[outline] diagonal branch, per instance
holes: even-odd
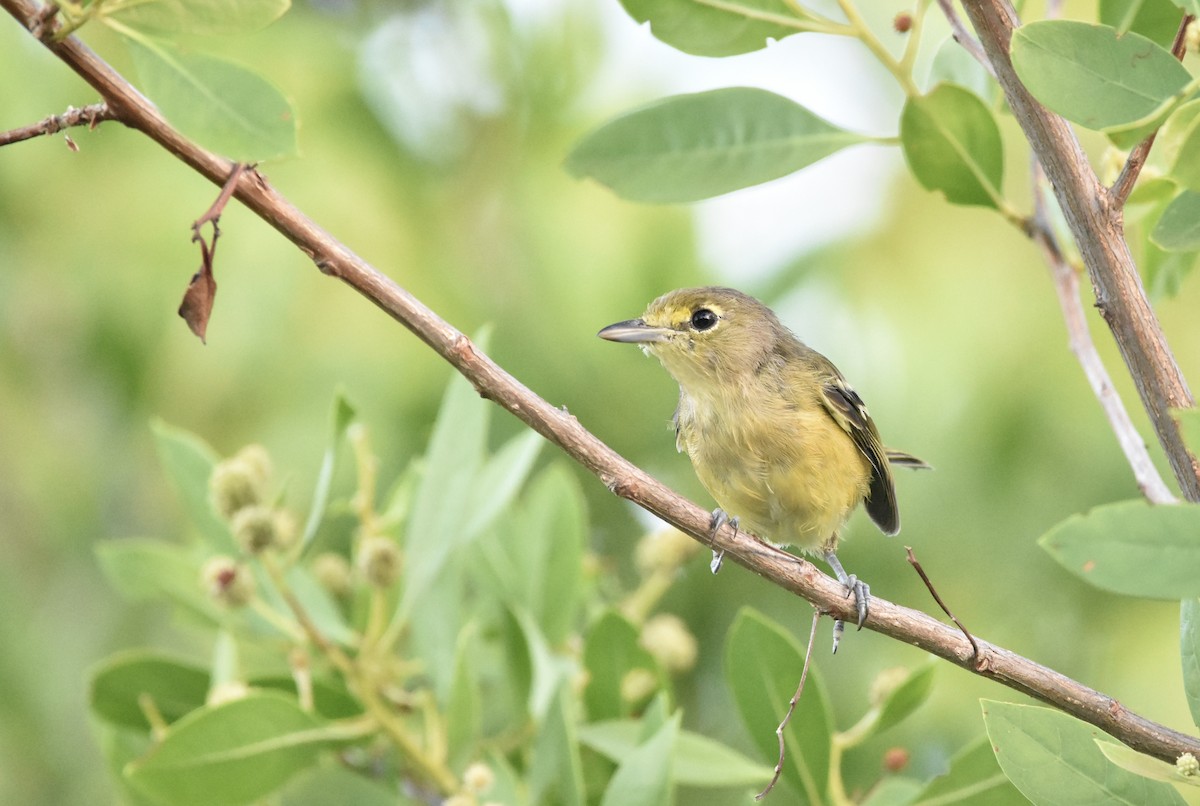
[[[540,398],[476,348],[470,340],[389,278],[377,271],[294,207],[255,170],[241,175],[234,197],[311,257],[322,272],[337,277],[405,326],[471,381],[480,394],[505,408],[598,477],[609,489],[693,536],[704,545],[710,545],[710,513],[674,493],[601,442],[568,413]],[[865,627],[934,654],[958,666],[1043,701],[1092,724],[1137,750],[1171,762],[1185,751],[1200,756],[1200,740],[1178,733],[1126,710],[1119,702],[1074,680],[1005,649],[977,638],[978,655],[958,631],[920,612],[874,597]],[[155,107],[98,56],[72,36],[57,42],[47,35],[41,41],[67,65],[100,92],[122,122],[142,132],[219,187],[224,184],[235,164],[191,143],[168,124]],[[845,597],[845,588],[806,561],[725,526],[711,540],[712,545],[733,557],[737,563],[839,618],[854,619],[853,602]],[[0,0],[0,5],[30,31],[39,25],[39,7],[29,0]]]
[[[70,127],[83,126],[93,129],[101,122],[116,119],[116,115],[103,103],[88,105],[82,108],[69,107],[63,114],[49,116],[39,122],[0,133],[0,147],[37,137],[51,135]]]
[[[1195,407],[1195,402],[1148,300],[1124,236],[1122,202],[1100,184],[1069,124],[1036,101],[1017,77],[1009,53],[1011,37],[1019,22],[1009,0],[974,0],[963,5],[995,71],[1008,103],[1050,181],[1090,277],[1095,292],[1096,305],[1109,326],[1186,499],[1200,502],[1200,465],[1185,445],[1179,422],[1172,416],[1171,409]]]

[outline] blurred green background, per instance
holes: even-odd
[[[519,379],[671,486],[710,506],[667,429],[676,389],[655,361],[594,338],[602,325],[637,315],[651,298],[674,287],[720,282],[763,296],[801,337],[836,361],[868,402],[887,442],[931,461],[934,474],[900,474],[904,534],[886,541],[858,514],[840,557],[881,597],[930,611],[933,603],[903,558],[910,544],[948,603],[974,632],[1098,688],[1151,719],[1189,730],[1179,671],[1178,606],[1102,596],[1064,573],[1034,544],[1040,534],[1071,513],[1138,492],[1067,344],[1048,274],[1036,250],[992,213],[952,207],[914,185],[895,151],[862,147],[797,177],[692,208],[636,206],[567,176],[560,164],[576,138],[603,119],[666,92],[741,81],[788,92],[838,123],[885,134],[893,132],[898,96],[861,51],[802,36],[753,56],[717,61],[675,55],[625,18],[612,0],[430,6],[334,1],[298,8],[263,33],[204,46],[236,55],[280,84],[301,113],[301,157],[262,167],[273,183],[306,213],[461,330],[493,325],[492,355]],[[235,205],[224,215],[216,268],[219,293],[204,347],[174,313],[198,258],[188,229],[217,191],[144,138],[114,123],[70,133],[82,150],[72,154],[59,135],[0,150],[0,696],[0,803],[99,803],[113,797],[86,715],[85,670],[116,648],[177,642],[166,612],[124,604],[105,584],[92,555],[97,542],[126,536],[179,534],[181,514],[159,471],[148,423],[157,417],[201,434],[225,455],[255,440],[268,446],[299,509],[313,488],[333,393],[342,385],[372,431],[387,481],[422,450],[450,370],[420,342],[349,289],[324,276],[274,231]],[[665,601],[700,638],[701,667],[682,685],[685,726],[747,746],[720,675],[723,636],[738,607],[748,602],[806,633],[810,609],[732,564],[715,579],[698,558]],[[888,746],[905,745],[924,776],[982,730],[977,699],[1017,696],[946,666],[931,704],[902,726],[850,756],[850,770],[875,771]],[[6,16],[0,24],[0,130],[98,99]],[[836,658],[817,653],[842,728],[861,714],[871,680],[883,669],[920,662],[918,651],[867,632],[850,636]],[[633,543],[654,524],[579,470],[591,506],[592,548],[617,577],[628,578]],[[1194,281],[1156,304],[1184,372],[1200,367],[1200,293]],[[1094,334],[1142,433],[1154,440],[1102,322],[1092,315]],[[1012,120],[1005,120],[1012,197],[1025,207],[1024,152]],[[123,71],[130,68],[118,40],[90,30],[84,38]],[[498,412],[497,441],[521,427]]]

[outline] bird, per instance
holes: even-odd
[[[710,521],[713,535],[725,522],[778,546],[791,546],[822,557],[854,600],[859,630],[869,612],[870,587],[845,571],[836,553],[843,525],[860,503],[884,535],[896,535],[901,522],[890,465],[925,468],[929,466],[911,454],[886,448],[864,402],[831,361],[799,340],[761,301],[732,288],[711,286],[674,290],[652,301],[640,318],[618,322],[599,330],[598,337],[609,341],[636,344],[658,360],[679,385],[679,401],[673,418],[677,450],[688,454],[697,476],[718,505]],[[835,619],[834,652],[845,624]],[[718,572],[723,552],[714,552],[712,572]]]

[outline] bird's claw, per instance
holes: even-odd
[[[710,544],[714,541],[717,533],[721,527],[727,523],[731,525],[736,533],[739,526],[739,517],[730,518],[723,509],[717,508],[711,513],[710,532]],[[714,548],[710,568],[712,574],[715,575],[720,571],[726,550]]]
[[[846,599],[853,595],[855,599],[855,610],[857,615],[856,626],[861,630],[869,612],[870,592],[869,585],[852,574],[847,574],[833,551],[825,551],[825,559],[832,569],[840,583],[846,588]],[[845,626],[843,619],[835,619],[833,633],[833,652],[836,653]]]

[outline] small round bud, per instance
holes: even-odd
[[[637,667],[632,669],[623,676],[620,685],[620,696],[625,702],[636,705],[649,699],[657,689],[658,681],[655,675],[648,669]]]
[[[360,574],[372,585],[379,588],[386,588],[394,584],[400,575],[401,565],[401,553],[395,541],[387,537],[379,536],[371,536],[364,539],[359,548],[357,566]]]
[[[1200,773],[1200,761],[1191,753],[1184,753],[1177,758],[1175,765],[1179,774],[1185,777],[1193,777]]]
[[[491,789],[495,782],[495,774],[491,767],[484,763],[476,762],[468,766],[463,775],[463,782],[465,789],[474,794],[482,794]]]
[[[247,462],[234,458],[219,463],[214,469],[209,481],[209,490],[212,506],[222,517],[228,520],[245,507],[257,504],[262,500],[262,489],[258,476],[258,471]]]
[[[241,508],[232,519],[232,530],[235,538],[245,551],[251,554],[257,554],[278,545],[278,536],[275,513],[272,509],[258,504]]]
[[[327,591],[337,597],[344,597],[349,595],[352,589],[351,580],[351,571],[348,561],[338,553],[326,552],[316,556],[312,563],[312,571],[319,584]]]
[[[201,578],[208,595],[223,605],[232,608],[245,606],[255,595],[255,586],[253,577],[247,568],[240,565],[232,558],[223,555],[211,558],[202,568]]]
[[[678,530],[671,528],[652,533],[642,538],[636,547],[635,560],[639,571],[645,576],[657,571],[671,571],[680,567],[700,550],[700,544]]]
[[[244,447],[235,455],[235,459],[244,463],[252,472],[260,490],[265,490],[272,476],[273,470],[270,456],[265,447],[260,444],[251,444]]]
[[[229,681],[218,685],[209,691],[206,701],[207,705],[213,706],[242,699],[249,695],[249,687],[242,681]]]
[[[274,525],[276,533],[276,546],[280,548],[290,547],[295,542],[299,529],[295,515],[289,510],[277,508],[274,512]]]
[[[673,614],[658,614],[649,619],[643,626],[639,642],[667,671],[675,673],[685,672],[694,667],[698,653],[696,640],[682,620]]]
[[[1185,31],[1184,42],[1186,49],[1192,51],[1200,51],[1200,20],[1194,19],[1189,22]]]
[[[869,701],[873,707],[880,707],[892,693],[909,678],[909,671],[904,667],[893,667],[881,671],[872,682],[869,694]]]
[[[892,747],[885,752],[883,759],[884,768],[891,773],[897,773],[903,771],[907,766],[910,760],[910,754],[908,750],[902,747]]]
[[[908,11],[897,13],[893,20],[893,27],[896,32],[903,34],[910,31],[914,22],[912,14]]]

